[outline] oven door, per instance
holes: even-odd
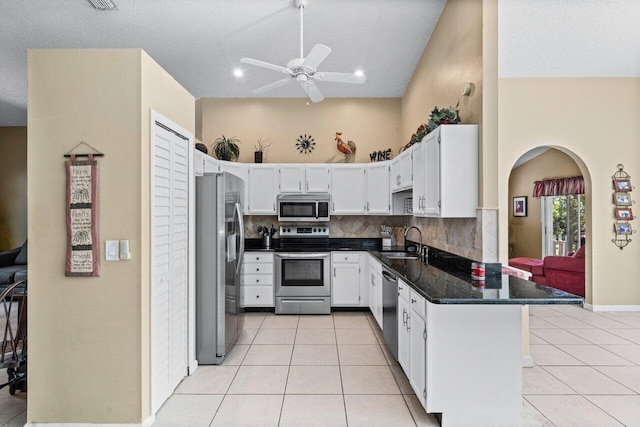
[[[275,291],[277,297],[330,296],[330,253],[275,253]]]

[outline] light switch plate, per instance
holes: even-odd
[[[105,251],[106,261],[119,261],[119,241],[117,240],[106,240],[105,243]]]
[[[120,240],[119,243],[119,255],[121,260],[127,260],[131,259],[131,257],[129,245],[129,240]]]

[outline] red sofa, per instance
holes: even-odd
[[[573,256],[548,256],[541,260],[539,259],[523,257],[515,258],[509,260],[509,265],[532,273],[531,281],[565,291],[580,296],[585,296],[585,269],[584,246],[582,246]]]

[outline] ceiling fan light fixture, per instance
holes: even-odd
[[[233,72],[234,76],[238,78],[242,77],[243,75],[244,74],[242,69],[238,68],[235,68]]]
[[[96,10],[105,11],[117,9],[117,6],[110,0],[88,0],[89,2]]]
[[[364,72],[361,70],[359,69],[355,71],[354,74],[357,77],[362,77],[364,76]]]

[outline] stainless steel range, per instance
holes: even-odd
[[[280,249],[275,255],[275,286],[276,314],[330,314],[331,309],[330,300],[331,284],[329,238],[329,225],[280,226]]]

